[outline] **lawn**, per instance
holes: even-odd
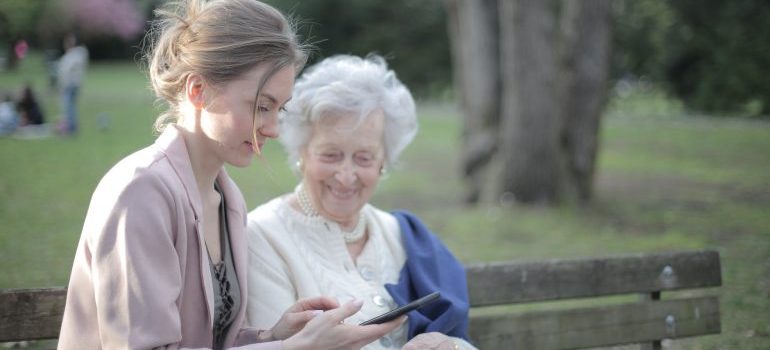
[[[451,103],[419,101],[421,131],[403,156],[401,169],[394,169],[381,184],[372,202],[384,209],[406,208],[421,215],[463,262],[613,255],[627,253],[711,248],[722,253],[724,286],[715,291],[721,295],[722,334],[670,344],[675,348],[716,349],[770,349],[770,125],[768,121],[687,115],[681,107],[652,92],[640,92],[629,97],[613,99],[603,121],[595,202],[585,207],[535,208],[501,204],[489,196],[495,186],[494,165],[490,171],[488,192],[482,204],[468,209],[459,203],[462,194],[457,162],[460,128],[459,113]],[[100,178],[118,159],[153,141],[152,123],[158,110],[144,76],[132,62],[100,63],[92,64],[82,93],[81,132],[77,137],[36,139],[0,138],[0,265],[6,271],[0,275],[0,288],[65,286],[90,196]],[[228,169],[244,193],[250,208],[293,188],[296,181],[277,142],[268,143],[264,158],[245,169]],[[42,62],[34,55],[15,72],[0,72],[0,91],[16,91],[22,82],[31,81],[43,100],[47,120],[57,120],[56,95],[47,90]]]

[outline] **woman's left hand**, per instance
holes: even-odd
[[[441,333],[435,332],[431,332],[418,335],[405,344],[402,350],[416,350],[420,349],[441,350],[455,350],[459,348],[451,338]]]

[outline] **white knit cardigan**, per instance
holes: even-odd
[[[368,240],[357,260],[353,261],[347,250],[342,233],[337,225],[318,217],[308,217],[291,207],[285,195],[274,199],[252,211],[248,216],[249,262],[247,318],[250,325],[268,329],[276,323],[286,309],[299,299],[318,296],[330,296],[338,299],[341,304],[357,298],[365,301],[361,310],[345,321],[356,324],[385,312],[396,305],[383,285],[396,283],[406,259],[399,226],[395,217],[368,204],[361,208],[368,225]],[[401,348],[407,340],[407,325],[406,323],[389,334],[363,348],[367,350]],[[454,339],[463,350],[475,348],[461,339]]]

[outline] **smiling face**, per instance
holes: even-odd
[[[302,171],[304,187],[319,214],[326,218],[345,225],[357,222],[359,210],[367,203],[374,192],[380,177],[380,171],[384,161],[385,151],[383,142],[384,122],[384,113],[380,110],[376,110],[371,113],[356,127],[358,118],[348,115],[335,115],[325,116],[313,125],[309,142],[302,151]]]
[[[200,113],[199,129],[205,146],[219,161],[239,167],[244,167],[249,165],[257,149],[261,149],[267,138],[276,138],[278,134],[278,115],[284,104],[290,99],[294,81],[295,69],[290,66],[281,69],[268,79],[257,97],[257,86],[268,68],[268,65],[260,65],[242,75],[238,78],[214,89],[205,86],[203,96],[204,103]],[[256,121],[256,146],[253,130]],[[259,113],[255,114],[255,102]]]

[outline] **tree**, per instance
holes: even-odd
[[[139,7],[147,8],[155,2],[150,0],[1,0],[0,5],[0,46],[6,47],[7,64],[11,69],[15,63],[13,48],[15,42],[22,39],[26,40],[34,47],[58,48],[64,35],[69,32],[76,32],[87,41],[105,38],[113,45],[126,45],[142,33],[145,25],[145,16],[139,11]],[[91,51],[92,56],[98,57],[102,54],[98,48]]]
[[[14,44],[19,40],[25,39],[28,40],[34,36],[36,28],[36,20],[43,10],[46,4],[46,0],[4,0],[0,2],[0,44],[5,44],[6,48],[6,69],[14,69],[16,64],[16,57],[14,51]]]
[[[616,2],[617,8],[615,51],[614,63],[616,76],[631,75],[648,78],[659,86],[664,88],[673,96],[681,99],[691,109],[701,111],[734,114],[764,114],[770,116],[770,80],[766,79],[770,72],[767,63],[770,59],[770,3],[764,0],[708,1],[696,1],[622,0]]]
[[[464,135],[483,135],[490,132],[498,134],[493,137],[465,137],[463,149],[467,149],[466,166],[486,163],[490,150],[497,149],[497,156],[503,165],[498,195],[501,199],[511,198],[519,202],[554,204],[571,197],[584,201],[591,200],[600,118],[605,102],[610,63],[611,23],[610,0],[590,0],[557,2],[536,0],[476,1],[446,0],[450,23],[449,30],[453,53],[456,85],[464,112]],[[495,146],[478,147],[478,139],[496,140]],[[478,42],[482,37],[497,38],[497,46]],[[478,181],[469,181],[469,193],[478,193]],[[489,21],[490,12],[499,14],[498,21]],[[490,59],[495,47],[499,60]],[[490,92],[500,86],[501,95]],[[469,195],[469,204],[479,199]],[[498,34],[478,35],[490,31]],[[496,85],[498,77],[502,77],[501,83]],[[488,113],[499,113],[491,118]],[[485,152],[474,152],[479,147]]]
[[[567,164],[568,191],[574,192],[580,201],[589,201],[593,194],[593,186],[596,158],[599,147],[599,137],[600,117],[607,100],[611,53],[611,35],[610,24],[612,18],[610,0],[565,1],[561,21],[562,47],[564,51],[559,55],[562,59],[561,114],[565,124],[561,136]]]
[[[679,0],[670,3],[679,25],[673,28],[676,32],[671,34],[668,49],[678,47],[684,49],[675,51],[679,55],[671,57],[666,69],[666,76],[674,93],[693,109],[718,112],[732,112],[741,111],[743,105],[753,102],[760,103],[757,112],[770,113],[770,81],[766,78],[770,73],[767,67],[770,57],[770,3],[760,0],[719,1],[711,0],[707,1]]]
[[[498,144],[502,80],[499,73],[500,59],[498,20],[498,0],[483,0],[477,1],[447,0],[445,3],[449,19],[449,31],[452,38],[453,72],[457,94],[464,111],[462,138],[464,146],[461,151],[461,166],[466,189],[464,202],[469,204],[476,203],[480,198],[484,181],[484,170],[492,159]]]
[[[124,40],[131,40],[141,33],[144,28],[144,17],[139,11],[135,0],[65,0],[70,3],[68,7],[75,26],[82,32],[87,35],[106,36],[115,36]]]
[[[564,177],[563,156],[560,146],[560,133],[562,129],[562,121],[559,114],[558,99],[555,99],[557,71],[555,14],[549,1],[535,0],[500,1],[501,68],[503,79],[503,101],[501,130],[502,134],[500,151],[503,164],[501,194],[512,195],[515,200],[525,203],[557,203],[561,198]]]
[[[446,19],[442,7],[441,0],[355,0],[318,0],[312,1],[290,0],[267,0],[267,2],[298,20],[300,36],[314,44],[316,49],[311,58],[311,64],[318,59],[337,54],[366,55],[370,53],[377,53],[388,59],[389,65],[397,72],[400,79],[418,96],[434,93],[450,85],[450,77],[448,73],[451,68],[448,39],[446,35]]]

